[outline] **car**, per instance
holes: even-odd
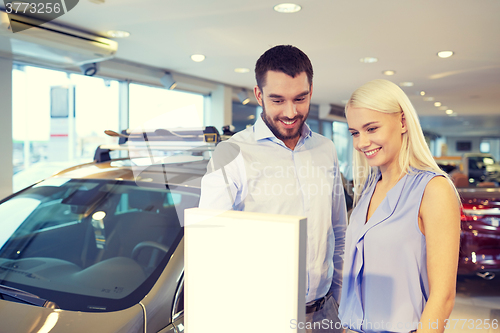
[[[184,209],[198,206],[201,178],[204,174],[210,152],[220,139],[214,128],[206,128],[201,131],[164,131],[147,133],[110,132],[121,139],[120,145],[98,147],[94,162],[72,167],[9,196],[0,202],[0,332],[28,332],[75,333],[82,332],[172,332],[179,333],[184,331],[183,273],[184,269],[183,222]],[[110,152],[128,149],[130,157],[111,159]],[[172,139],[179,147],[172,146]]]
[[[466,153],[461,156],[447,156],[435,157],[435,159],[441,169],[452,176],[455,174],[461,174],[467,181],[461,183],[459,187],[466,187],[499,185],[500,181],[500,165],[495,160],[492,154],[486,153]]]
[[[493,279],[496,275],[500,273],[500,188],[458,188],[462,200],[461,231],[460,248],[458,274],[462,276],[471,275],[477,275],[486,279]]]
[[[459,157],[446,157],[435,158],[440,168],[449,174],[450,178],[454,183],[461,198],[461,229],[458,271],[459,278],[474,275],[490,280],[500,273],[500,189],[494,180],[498,179],[494,173],[494,160],[489,154],[469,153]],[[484,162],[488,169],[481,167],[473,167]],[[475,175],[474,170],[483,170]],[[488,174],[483,173],[488,170]],[[465,169],[465,173],[461,171]]]
[[[468,163],[464,164],[467,173],[468,170],[469,178],[472,179],[475,183],[488,182],[500,182],[500,166],[495,160],[492,154],[486,153],[467,153],[463,155],[463,160]]]

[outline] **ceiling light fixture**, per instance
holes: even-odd
[[[280,4],[276,5],[272,8],[277,12],[282,13],[295,13],[301,10],[301,6],[296,4],[290,3],[282,3]]]
[[[165,88],[172,90],[177,86],[177,84],[170,72],[166,72],[162,78],[161,77],[160,81]]]
[[[241,91],[237,93],[237,96],[240,102],[244,105],[248,104],[250,101],[250,99],[247,91],[245,90],[247,89],[242,89]]]
[[[107,36],[113,38],[126,38],[130,36],[130,33],[126,31],[114,30],[110,30],[106,32],[106,34]]]
[[[236,68],[233,70],[237,73],[248,73],[250,70],[247,68]]]
[[[426,94],[425,91],[420,91],[420,95],[423,96]]]
[[[453,110],[449,109],[448,108],[445,112],[447,113],[445,114],[451,115],[453,112]]]
[[[378,61],[378,58],[372,57],[365,57],[360,59],[360,62],[367,63],[374,63]]]
[[[395,71],[391,70],[386,70],[381,73],[384,75],[390,76],[395,74]]]
[[[436,107],[440,107],[442,105],[441,102],[435,102],[434,105]]]
[[[434,97],[427,96],[429,97],[424,97],[423,100],[429,102],[434,101]]]
[[[410,87],[414,85],[414,83],[412,82],[401,82],[400,85],[402,87]]]
[[[205,56],[201,54],[193,54],[192,56],[191,54],[191,59],[196,62],[201,62],[205,60]]]
[[[454,53],[453,51],[441,51],[437,53],[438,57],[443,58],[447,58],[451,57]]]

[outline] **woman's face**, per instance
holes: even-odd
[[[380,167],[382,172],[393,166],[397,166],[399,154],[402,143],[402,134],[406,132],[405,122],[402,118],[402,113],[385,113],[363,108],[358,108],[348,107],[346,114],[349,130],[353,138],[353,146],[367,158],[370,166],[375,167]]]

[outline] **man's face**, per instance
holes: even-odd
[[[289,148],[293,149],[298,141],[302,127],[309,113],[310,103],[312,92],[312,85],[310,86],[305,72],[303,72],[293,78],[281,72],[273,71],[268,71],[266,76],[265,85],[261,91],[257,85],[254,89],[255,96],[258,102],[263,108],[263,120],[277,138],[283,141]]]

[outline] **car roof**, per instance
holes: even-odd
[[[104,131],[107,135],[119,138],[119,145],[102,145],[97,148],[92,162],[79,165],[63,170],[52,176],[54,178],[86,179],[101,179],[127,181],[132,181],[143,184],[187,186],[201,188],[201,179],[205,173],[210,153],[221,140],[229,138],[226,136],[221,136],[215,127],[211,126],[200,128],[188,128],[143,130],[138,132],[129,130],[124,130],[120,133],[109,130]],[[110,151],[128,151],[129,158],[111,159]]]
[[[177,163],[152,163],[148,165],[141,163],[137,163],[132,159],[125,158],[112,160],[100,163],[92,162],[75,166],[61,171],[52,176],[52,178],[93,179],[100,179],[130,181],[160,185],[168,184],[170,185],[185,186],[201,188],[201,179],[205,173],[208,161],[205,159],[194,160],[191,158],[186,157],[183,162],[181,158]]]

